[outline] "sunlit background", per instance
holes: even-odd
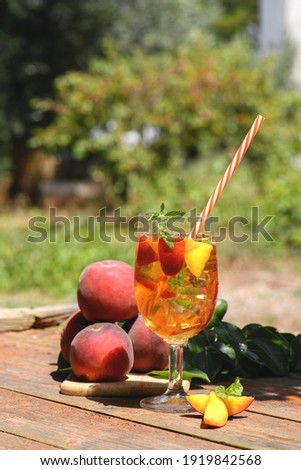
[[[0,303],[1,307],[30,306],[75,302],[78,278],[84,267],[91,262],[103,259],[118,259],[133,264],[135,244],[128,236],[132,224],[120,222],[120,216],[130,220],[140,211],[157,211],[163,201],[168,209],[203,208],[257,114],[262,114],[266,120],[212,213],[217,218],[216,229],[226,226],[228,237],[218,245],[220,280],[219,295],[229,302],[228,319],[241,326],[253,321],[296,333],[300,332],[301,285],[300,266],[301,228],[301,101],[300,28],[301,4],[292,0],[151,0],[14,0],[2,0],[0,6],[0,203]],[[117,224],[100,222],[97,217],[102,207]],[[248,238],[243,244],[232,240],[245,234]],[[269,220],[258,234],[258,227],[266,216]],[[234,217],[246,223],[230,224]]]

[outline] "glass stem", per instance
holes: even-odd
[[[187,395],[183,388],[183,383],[182,379],[183,375],[183,345],[169,345],[169,381],[167,390],[165,394],[170,396],[181,395]]]

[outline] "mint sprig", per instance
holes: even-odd
[[[160,207],[160,211],[153,213],[149,219],[155,222],[155,225],[159,236],[163,238],[168,247],[174,250],[174,245],[171,234],[166,230],[166,226],[168,222],[175,220],[181,219],[185,215],[186,211],[178,211],[174,210],[165,212],[165,205],[163,202]]]
[[[233,383],[229,386],[226,389],[223,385],[215,387],[215,393],[221,398],[226,398],[230,396],[241,396],[243,391],[243,386],[241,385],[239,377],[237,377]]]
[[[185,287],[185,279],[187,268],[188,267],[184,267],[180,272],[176,274],[176,276],[169,279],[168,279],[167,283],[169,286],[176,287]]]

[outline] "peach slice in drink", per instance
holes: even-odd
[[[158,247],[159,257],[162,269],[164,273],[169,276],[175,276],[182,268],[184,264],[185,246],[185,239],[173,240],[173,247],[168,246],[163,238],[159,237]]]
[[[209,243],[198,241],[196,241],[191,238],[186,238],[185,255],[185,261],[188,268],[193,275],[198,278],[201,274],[210,256],[213,246]]]
[[[139,266],[142,266],[150,264],[157,261],[159,259],[158,257],[158,253],[154,249],[155,244],[150,241],[146,236],[140,236],[137,244],[137,248],[136,259]]]

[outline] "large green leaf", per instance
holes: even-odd
[[[203,351],[198,354],[197,358],[198,364],[198,368],[205,372],[208,376],[211,381],[222,371],[222,362],[221,358],[212,347],[206,347]]]
[[[301,334],[300,334],[295,337],[294,338],[291,343],[292,349],[292,368],[293,372],[301,372]]]
[[[183,380],[187,380],[191,382],[193,378],[194,379],[198,379],[203,381],[207,383],[210,383],[209,376],[208,378],[207,374],[201,371],[196,369],[194,371],[193,369],[188,371],[188,370],[183,369]],[[153,370],[147,374],[157,378],[169,379],[169,371],[167,370]]]
[[[258,365],[263,365],[268,369],[274,374],[278,376],[284,376],[288,374],[289,370],[288,354],[286,349],[282,345],[276,344],[271,340],[260,338],[254,338],[247,341],[248,351],[253,355],[252,359],[258,361]],[[247,353],[247,357],[251,358],[251,355]]]
[[[213,327],[220,321],[222,321],[226,313],[228,308],[228,304],[226,300],[224,299],[218,298],[220,299],[217,299],[215,307],[212,318],[211,319],[205,328],[205,329],[209,329]]]
[[[246,354],[247,347],[244,335],[240,328],[230,323],[226,322],[219,322],[214,329],[215,332],[218,336],[219,340],[232,347],[235,352],[236,356],[236,361],[237,361]]]
[[[198,371],[206,374],[207,378],[211,381],[217,374],[221,372],[222,368],[222,362],[219,354],[211,347],[208,345],[198,350],[191,349],[187,347],[184,348],[184,353],[183,366],[185,371],[194,372]]]

